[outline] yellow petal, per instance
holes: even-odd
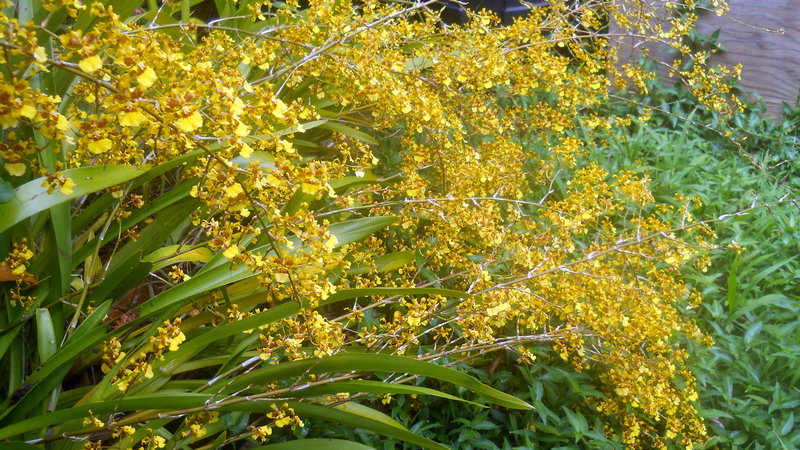
[[[277,148],[284,151],[288,153],[295,153],[296,151],[293,147],[293,143],[292,143],[288,141],[279,140],[278,143]]]
[[[187,133],[196,130],[201,127],[203,122],[201,114],[197,111],[194,111],[191,115],[177,120],[175,124],[180,130]]]
[[[250,158],[253,152],[253,150],[249,145],[245,144],[244,143],[239,153],[239,156],[244,157],[242,158],[249,159]]]
[[[269,174],[266,179],[267,183],[271,186],[273,187],[277,187],[281,186],[281,182],[278,178],[271,174]]]
[[[277,282],[282,283],[286,283],[290,280],[288,274],[284,273],[276,273],[272,276]]]
[[[311,195],[315,195],[320,190],[320,186],[315,184],[307,183],[303,183],[301,187],[303,192],[306,194]]]
[[[235,183],[231,186],[226,188],[225,191],[225,195],[228,197],[233,198],[238,196],[239,195],[244,192],[242,187],[239,183]]]
[[[66,178],[66,180],[62,186],[60,190],[62,194],[67,195],[71,195],[74,191],[75,184],[71,178]]]
[[[240,123],[237,127],[234,133],[236,136],[241,137],[248,135],[250,132],[250,128],[246,125],[242,123]]]
[[[44,48],[40,46],[37,46],[34,51],[33,54],[34,57],[38,62],[43,63],[47,61],[47,56],[46,52]]]
[[[223,252],[223,256],[230,260],[232,259],[240,253],[237,245],[231,245],[230,247]]]
[[[285,114],[288,110],[287,106],[286,105],[283,101],[279,99],[275,99],[275,107],[273,110],[272,114],[277,118],[281,119],[285,119]]]
[[[244,103],[239,97],[235,98],[230,108],[230,110],[233,115],[237,115],[237,116],[242,113],[245,107]]]
[[[105,152],[111,149],[112,145],[112,141],[107,138],[103,138],[98,140],[90,142],[87,147],[89,151],[95,154],[100,154]]]
[[[138,84],[142,87],[146,89],[150,87],[158,79],[157,75],[153,69],[148,67],[139,75],[138,75],[136,79]]]
[[[118,114],[120,125],[128,127],[135,127],[139,126],[147,120],[146,116],[142,113],[138,111],[131,111]]]
[[[4,166],[5,170],[12,176],[18,177],[24,175],[26,171],[26,165],[23,163],[5,163]]]
[[[29,119],[33,119],[36,115],[38,111],[37,112],[36,106],[28,104],[26,104],[21,108],[20,113],[21,116]]]
[[[17,126],[18,122],[18,118],[9,114],[0,114],[0,124],[4,130],[8,128]]]
[[[328,249],[332,249],[336,247],[337,246],[339,241],[335,235],[331,235],[331,237],[326,241],[325,245]]]
[[[56,128],[61,131],[64,132],[69,128],[69,122],[66,118],[66,117],[60,114],[59,114],[56,125]]]
[[[87,58],[82,59],[78,64],[81,70],[85,72],[90,74],[95,72],[101,68],[102,68],[102,61],[99,56],[95,55]]]

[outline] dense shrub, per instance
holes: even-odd
[[[467,399],[527,410],[532,406],[445,365],[480,360],[495,350],[511,350],[520,364],[536,364],[538,354],[585,374],[596,387],[584,407],[596,415],[594,439],[615,438],[631,447],[704,442],[707,430],[694,405],[698,395],[685,348],[676,337],[701,345],[707,338],[682,311],[700,306],[700,295],[680,278],[684,265],[707,267],[713,236],[693,212],[701,203],[687,196],[656,203],[646,177],[627,169],[611,173],[585,157],[593,144],[575,137],[580,126],[600,132],[629,124],[632,118],[603,112],[614,59],[606,40],[585,30],[602,28],[607,13],[638,34],[650,30],[647,10],[615,10],[612,4],[539,8],[510,27],[498,29],[494,17],[477,14],[464,27],[440,24],[433,3],[311,1],[305,8],[294,2],[216,2],[221,19],[206,24],[191,20],[190,4],[48,1],[7,4],[1,17],[3,203],[0,207],[5,282],[0,349],[3,377],[0,437],[68,447],[219,445],[245,440],[278,441],[306,433],[304,421],[326,420],[366,429],[416,445],[438,447],[357,400],[368,393],[390,404],[393,394],[433,395],[455,401],[462,397],[408,383],[407,374],[437,379],[478,394]],[[704,103],[726,111],[725,88],[697,62],[685,75]],[[678,20],[673,28],[653,35],[676,44],[688,29]],[[639,70],[628,66],[626,75],[636,81]]]

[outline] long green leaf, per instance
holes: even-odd
[[[314,438],[312,439],[302,439],[256,447],[252,450],[318,450],[323,448],[326,450],[374,450],[373,448],[362,444],[350,441],[335,439]]]
[[[119,226],[113,226],[110,230],[126,230],[143,221],[149,217],[169,207],[178,202],[188,198],[191,187],[195,184],[195,180],[187,180],[182,183],[174,187],[167,192],[147,204],[143,207],[132,212],[130,216],[123,220]],[[86,243],[76,251],[73,260],[73,265],[76,266],[84,261],[96,248],[97,242],[100,238],[96,237]],[[102,245],[115,241],[118,237],[117,233],[109,232],[102,241]],[[107,208],[111,207],[111,202],[105,198],[97,200]],[[96,202],[93,202],[89,208],[92,208]],[[115,202],[115,199],[111,198],[109,199]],[[82,223],[86,220],[85,218],[80,222]],[[99,211],[95,214],[98,214],[103,211]]]
[[[470,375],[432,363],[411,358],[390,355],[358,353],[344,353],[320,359],[315,358],[285,363],[256,370],[238,377],[225,388],[224,392],[234,392],[252,386],[265,385],[271,381],[292,377],[306,372],[315,373],[364,371],[369,372],[390,372],[414,374],[437,379],[464,387],[474,392],[486,400],[502,406],[514,409],[533,409],[531,405],[515,397],[485,385]]]
[[[93,414],[100,415],[116,412],[148,410],[156,406],[163,410],[177,410],[201,406],[213,396],[208,394],[180,393],[167,394],[161,393],[149,395],[133,396],[111,401],[91,403],[65,409],[19,421],[8,426],[0,428],[0,439],[8,439],[26,432],[50,426],[67,421],[87,416],[90,410]]]
[[[414,251],[410,250],[407,250],[379,256],[374,261],[374,266],[378,273],[391,271],[402,267],[415,261]],[[361,262],[362,263],[354,264],[345,272],[351,275],[367,273],[373,270],[373,265]]]
[[[198,149],[171,159],[157,166],[148,169],[141,175],[136,177],[131,183],[131,189],[135,189],[153,179],[175,168],[191,162],[203,154],[204,150]],[[112,204],[117,201],[110,193],[106,193],[100,198],[95,200],[76,216],[73,222],[73,229],[78,230],[82,230],[102,214],[108,211]],[[142,210],[135,211],[129,219],[133,220],[138,215],[148,212],[148,208],[155,208],[155,205],[167,201],[161,197],[169,197],[180,194],[184,188],[184,183],[192,184],[191,179],[186,181],[172,188],[166,193],[153,201],[148,203]],[[157,211],[149,211],[150,215]]]
[[[447,450],[447,447],[413,433],[403,427],[370,418],[363,415],[355,414],[343,410],[304,403],[289,401],[288,406],[292,408],[300,418],[309,417],[373,431],[380,434],[397,438],[409,443],[428,448],[440,450]],[[271,402],[247,402],[219,408],[224,411],[243,411],[265,413],[272,411]]]
[[[67,293],[71,277],[72,261],[73,253],[72,249],[70,208],[66,202],[49,208],[51,219],[52,234],[54,239],[58,256],[57,261],[58,271],[52,271],[54,275],[58,274],[57,279],[51,284],[56,286],[59,289],[55,291],[60,298]]]
[[[47,188],[41,185],[45,180],[44,176],[24,184],[16,189],[15,198],[4,204],[0,204],[0,232],[4,231],[13,225],[33,215],[70,200],[99,191],[99,190],[119,184],[134,178],[144,173],[142,169],[129,166],[89,166],[64,171],[64,174],[73,180],[75,184],[72,194],[66,195],[57,190],[50,194],[47,193]]]
[[[329,228],[330,232],[336,236],[338,242],[337,247],[362,239],[378,231],[399,220],[398,218],[390,216],[377,216],[350,220],[333,224]]]
[[[13,404],[8,399],[0,405],[0,423],[12,423],[22,420],[27,412],[44,401],[45,397],[55,388],[61,385],[62,376],[68,371],[75,360],[90,349],[110,336],[106,334],[106,327],[102,325],[102,321],[110,309],[110,302],[105,302],[91,313],[78,327],[68,341],[40,367],[27,378],[26,382],[32,386],[19,402]]]
[[[465,298],[472,295],[461,291],[437,288],[410,288],[388,287],[377,287],[373,288],[347,289],[338,291],[319,303],[322,305],[327,305],[341,301],[364,297],[380,296],[384,297],[402,295],[437,295],[446,297]],[[257,280],[247,279],[236,283],[226,288],[232,302],[236,303],[242,310],[246,310],[264,302],[267,289],[260,287]],[[191,330],[210,322],[214,316],[210,311],[204,311],[195,316],[187,318],[183,323],[183,328]]]
[[[2,358],[5,354],[11,344],[18,335],[22,328],[21,324],[12,328],[6,329],[0,336],[0,358]]]
[[[130,241],[115,253],[109,265],[108,273],[113,273],[133,258],[140,260],[147,254],[158,248],[191,213],[199,207],[200,203],[197,199],[185,199],[163,211],[150,223],[140,231],[140,238]]]
[[[23,442],[8,442],[4,443],[0,443],[0,450],[28,450],[26,449],[35,450],[40,450],[41,448],[34,445]]]
[[[179,304],[195,296],[206,293],[223,286],[254,276],[248,269],[242,266],[232,270],[231,265],[222,258],[216,257],[206,265],[212,267],[203,270],[190,279],[152,298],[137,308],[137,313],[143,317],[148,317],[174,305]],[[337,238],[339,246],[359,240],[383,228],[396,221],[396,217],[381,216],[356,219],[331,225],[329,229]],[[263,246],[255,251],[270,251],[270,246]]]
[[[741,258],[737,255],[732,264],[728,274],[728,286],[727,295],[728,313],[731,314],[738,306],[738,283],[737,270],[741,262]]]
[[[44,308],[37,308],[36,313],[37,343],[39,358],[43,364],[48,359],[56,352],[58,347],[57,344],[52,320],[48,309]]]
[[[376,216],[349,220],[335,223],[329,226],[329,230],[337,239],[337,243],[334,248],[362,239],[376,232],[397,221],[398,218],[390,216]],[[229,265],[226,258],[220,252],[208,263],[204,267],[196,276],[219,266],[225,265]],[[287,238],[292,244],[294,249],[302,248],[300,239],[295,236],[290,236]],[[271,253],[273,248],[269,245],[263,245],[253,250],[257,252]],[[284,247],[282,251],[291,252],[288,247]]]
[[[375,381],[371,380],[355,380],[351,381],[344,381],[314,386],[287,394],[289,396],[301,396],[305,397],[346,392],[352,394],[358,393],[393,394],[426,395],[464,402],[483,407],[482,405],[436,390],[419,386],[408,385]]]
[[[334,406],[333,407],[339,410],[347,412],[367,418],[401,430],[408,430],[404,426],[390,417],[390,416],[375,409],[355,402],[348,402],[343,404]]]
[[[0,429],[0,439],[8,439],[26,432],[51,426],[88,415],[90,410],[93,414],[100,415],[116,412],[150,410],[155,405],[160,406],[160,410],[173,411],[201,406],[213,398],[213,394],[198,394],[194,393],[172,394],[159,394],[132,396],[116,400],[86,404],[23,420]],[[373,431],[428,448],[447,449],[439,444],[410,432],[401,425],[386,416],[382,417],[376,414],[367,414],[363,407],[352,406],[353,413],[343,409],[337,409],[296,402],[287,402],[300,417],[309,417],[336,422]],[[270,412],[272,408],[270,402],[260,402],[240,401],[232,402],[230,398],[225,404],[217,409],[221,411]]]
[[[197,275],[188,280],[181,283],[164,292],[159,294],[137,307],[136,312],[141,317],[150,317],[176,305],[181,305],[194,297],[214,290],[221,287],[253,276],[254,274],[245,267],[241,266],[233,270],[228,262],[210,270]]]
[[[373,145],[377,145],[380,143],[367,134],[356,129],[341,123],[332,121],[328,121],[319,125],[319,127],[340,133],[348,137]]]
[[[187,341],[175,352],[170,352],[170,360],[179,360],[184,356],[195,352],[204,348],[214,342],[227,337],[241,334],[245,332],[292,315],[297,313],[301,307],[295,302],[287,302],[270,309],[236,322],[229,323],[215,327],[210,330]],[[178,367],[172,362],[167,370],[173,370]]]
[[[754,300],[750,301],[744,306],[740,308],[729,316],[727,320],[730,324],[735,320],[744,315],[759,308],[764,307],[782,308],[796,313],[800,308],[797,302],[786,296],[781,294],[768,294]]]

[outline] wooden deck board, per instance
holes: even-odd
[[[701,13],[698,23],[698,30],[704,34],[710,34],[717,29],[721,29],[718,41],[727,49],[712,56],[712,62],[732,67],[739,63],[743,64],[742,78],[740,84],[745,90],[758,93],[763,97],[768,108],[768,114],[777,117],[782,113],[782,102],[795,106],[800,88],[800,3],[796,0],[768,0],[757,2],[750,0],[728,0],[730,11],[728,15],[720,17],[710,12]],[[663,47],[648,44],[651,55],[665,62],[672,62]],[[619,52],[621,59],[636,57],[637,53],[621,46]],[[626,39],[624,43],[627,47],[633,41]],[[661,75],[666,77],[667,73],[663,68]]]

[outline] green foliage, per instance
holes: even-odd
[[[689,120],[671,124],[675,116],[654,112],[654,124],[640,124],[630,135],[620,133],[608,140],[608,148],[601,150],[611,167],[635,169],[642,161],[653,182],[653,193],[666,201],[675,193],[699,197],[703,203],[701,217],[710,218],[733,215],[754,205],[759,207],[741,216],[731,216],[712,225],[720,244],[745,247],[741,254],[725,247],[716,253],[707,271],[697,271],[686,274],[705,299],[702,308],[692,314],[700,326],[711,335],[716,344],[711,348],[693,348],[694,371],[699,381],[701,414],[708,419],[714,437],[707,445],[738,446],[749,448],[794,448],[800,445],[800,430],[795,425],[795,412],[800,404],[800,336],[799,330],[800,292],[797,279],[800,272],[800,208],[796,201],[800,186],[800,160],[798,156],[798,109],[786,108],[784,117],[777,121],[764,117],[757,106],[728,118],[728,123],[715,126],[730,126],[731,137],[723,136],[698,123],[709,123],[685,108],[688,101],[662,104],[662,109],[688,115]]]
[[[469,365],[461,363],[452,366],[475,376],[483,382],[511,392],[533,405],[534,411],[514,411],[495,408],[487,409],[474,406],[441,401],[432,397],[395,397],[387,406],[376,400],[373,406],[384,411],[416,433],[458,449],[534,448],[595,448],[599,449],[624,448],[617,437],[613,439],[605,436],[603,420],[590,405],[591,398],[602,397],[587,374],[576,373],[559,359],[549,359],[548,352],[543,350],[535,366],[518,365],[515,359],[505,354],[493,362],[499,370],[478,369],[476,362]],[[345,437],[358,440],[376,448],[414,448],[396,440],[382,438],[369,433],[343,432],[339,428],[323,424],[315,424],[310,431],[313,436]],[[417,382],[432,385],[457,395],[459,391],[420,377]]]
[[[797,201],[800,185],[800,109],[786,106],[782,119],[765,118],[761,106],[750,104],[745,111],[723,119],[694,102],[680,86],[666,88],[654,83],[647,97],[616,98],[609,108],[620,114],[652,112],[652,119],[606,133],[580,138],[600,143],[587,158],[599,162],[609,171],[632,170],[650,178],[653,195],[663,203],[675,202],[675,194],[697,197],[703,202],[698,217],[724,219],[711,224],[719,245],[707,270],[689,270],[685,275],[704,298],[700,309],[686,312],[716,343],[710,348],[690,345],[694,372],[698,378],[700,413],[710,424],[710,438],[705,448],[797,448],[800,444],[797,410],[800,405],[800,258],[800,205]],[[501,355],[490,372],[491,359],[461,368],[535,406],[535,411],[504,412],[453,405],[434,398],[416,399],[400,398],[385,410],[412,430],[455,448],[622,448],[619,440],[606,437],[596,412],[586,402],[597,394],[591,378],[548,358],[543,350],[534,367],[519,366],[515,360]],[[377,447],[392,448],[397,443],[363,435],[349,435]],[[322,426],[313,432],[336,437],[337,431]]]
[[[800,431],[794,425],[794,413],[800,403],[797,386],[800,379],[800,339],[798,313],[800,309],[800,293],[797,282],[800,271],[800,233],[797,204],[793,202],[776,203],[785,197],[796,198],[799,169],[796,146],[785,144],[796,137],[788,133],[780,133],[765,119],[749,123],[754,127],[745,130],[762,141],[760,151],[743,157],[721,139],[715,142],[693,135],[698,129],[679,132],[650,129],[633,137],[620,147],[626,151],[626,160],[643,159],[650,163],[652,176],[663,193],[680,192],[700,197],[705,205],[704,216],[711,217],[734,213],[753,204],[766,205],[745,215],[717,223],[714,227],[721,243],[737,243],[746,248],[740,255],[731,250],[719,253],[707,273],[698,272],[690,275],[703,294],[704,304],[696,319],[714,338],[716,345],[710,349],[695,349],[695,369],[701,389],[701,412],[711,423],[715,437],[712,442],[726,447],[734,445],[756,448],[793,448],[800,444]],[[791,115],[780,127],[793,127]]]
[[[210,250],[189,219],[211,213],[191,193],[200,181],[183,171],[202,156],[221,151],[219,143],[196,147],[155,163],[101,164],[96,156],[111,149],[110,140],[101,132],[94,138],[110,142],[82,165],[68,169],[67,161],[87,145],[74,146],[77,132],[69,127],[65,115],[84,117],[99,106],[79,103],[79,83],[90,80],[95,88],[111,86],[84,73],[82,64],[54,62],[65,55],[55,50],[50,34],[66,33],[65,24],[73,25],[77,36],[88,35],[103,14],[110,21],[111,11],[75,3],[21,1],[4,7],[3,21],[11,28],[18,28],[13,18],[42,24],[30,43],[37,66],[29,68],[31,56],[1,35],[5,55],[18,52],[3,61],[2,88],[14,89],[7,77],[20,77],[52,97],[53,136],[46,135],[37,104],[29,104],[24,120],[4,118],[2,126],[3,175],[14,182],[0,181],[0,252],[9,263],[3,263],[0,320],[0,438],[3,447],[28,448],[32,444],[68,449],[114,441],[117,446],[184,448],[190,446],[254,446],[253,433],[277,421],[290,420],[290,426],[276,424],[271,442],[280,442],[304,434],[302,420],[334,423],[365,430],[422,448],[445,448],[374,409],[357,403],[359,394],[381,395],[402,394],[433,396],[476,406],[486,403],[530,410],[530,405],[453,369],[411,357],[363,352],[355,346],[332,356],[291,361],[275,357],[268,365],[258,350],[259,332],[309,307],[306,296],[278,302],[250,269]],[[463,290],[411,286],[367,286],[330,292],[318,303],[324,313],[342,313],[344,301],[424,296],[470,298]],[[155,20],[177,44],[175,58],[190,36],[173,18],[179,15],[187,25],[194,2],[148,3],[142,15],[135,16],[136,2],[106,1],[125,22]],[[263,141],[306,131],[304,145],[320,149],[334,137],[378,144],[372,137],[340,122],[339,114],[319,109],[327,118],[248,137]],[[337,217],[324,220],[327,251],[341,250],[379,234],[399,220],[394,216]],[[278,245],[266,238],[247,235],[236,242],[262,257],[302,254],[314,237],[296,229]],[[415,263],[412,250],[383,254],[363,253],[347,274],[381,274]],[[386,373],[423,376],[462,388],[457,395],[419,386],[370,379]],[[360,175],[318,180],[339,195],[375,181],[375,177]],[[294,195],[281,206],[285,217],[322,202],[295,186]],[[282,443],[262,448],[364,448],[356,443],[327,440],[312,440],[302,443]],[[230,157],[234,171],[256,166],[275,170],[275,158],[263,151],[254,151],[251,167],[243,156]],[[218,2],[223,15],[238,17],[258,2]],[[29,154],[16,155],[7,149],[17,140],[38,144]],[[180,264],[193,270],[191,276],[169,280],[168,267]],[[83,60],[99,59],[104,49],[87,49]],[[246,31],[253,21],[236,19],[226,22]],[[121,206],[130,193],[148,201]],[[115,124],[119,117],[111,114],[99,122]],[[324,273],[326,278],[342,278],[337,273]],[[134,122],[147,120],[139,111]]]
[[[15,439],[67,449],[112,442],[119,447],[147,442],[150,447],[233,446],[275,433],[268,448],[364,448],[329,438],[342,437],[380,447],[477,448],[538,447],[618,448],[627,443],[697,438],[704,434],[691,405],[693,383],[668,371],[664,390],[643,383],[636,394],[615,384],[640,377],[619,355],[642,361],[624,342],[636,342],[654,365],[682,358],[678,345],[666,348],[660,336],[608,329],[627,326],[629,310],[644,316],[665,296],[663,337],[684,326],[671,313],[684,294],[668,297],[657,292],[677,271],[649,281],[647,296],[635,277],[657,271],[655,246],[675,260],[692,240],[659,239],[668,221],[653,220],[643,241],[635,234],[620,190],[650,208],[639,179],[612,180],[587,162],[604,161],[609,172],[628,170],[652,177],[657,200],[670,204],[676,191],[702,198],[707,217],[734,214],[716,230],[725,239],[759,247],[763,254],[733,260],[725,278],[725,253],[709,272],[688,275],[711,300],[695,317],[720,343],[707,354],[696,350],[706,416],[732,428],[737,420],[763,426],[759,402],[768,402],[779,415],[797,406],[784,387],[799,381],[785,370],[769,381],[774,396],[748,382],[759,373],[738,364],[733,348],[767,349],[765,340],[780,341],[783,354],[764,363],[764,370],[791,369],[795,322],[774,323],[773,307],[796,313],[794,293],[773,291],[790,287],[797,261],[781,259],[782,247],[767,248],[747,220],[765,214],[758,227],[795,227],[781,202],[740,217],[743,192],[767,189],[747,164],[704,156],[729,149],[726,142],[672,120],[690,102],[666,103],[680,91],[641,101],[659,103],[671,128],[635,127],[582,138],[598,150],[575,168],[569,160],[581,146],[564,138],[580,119],[567,116],[575,106],[593,108],[604,95],[603,58],[577,59],[586,49],[575,43],[570,62],[557,51],[530,51],[505,73],[493,58],[481,63],[499,69],[489,80],[480,65],[469,75],[460,59],[484,42],[476,57],[497,57],[499,48],[528,49],[536,21],[520,22],[510,37],[487,41],[490,18],[479,18],[476,34],[460,29],[445,40],[422,27],[435,19],[389,20],[417,16],[422,3],[385,15],[379,1],[360,6],[376,15],[374,23],[335,2],[320,2],[319,24],[298,6],[277,5],[267,21],[248,19],[265,11],[253,1],[215,3],[225,23],[205,35],[186,25],[214,28],[191,17],[193,2],[149,3],[137,17],[134,2],[111,2],[124,21],[148,23],[159,32],[151,50],[168,36],[175,45],[137,67],[124,52],[142,49],[115,45],[152,30],[105,27],[120,39],[87,38],[75,55],[49,41],[67,21],[83,32],[117,19],[104,6],[85,10],[78,4],[44,10],[38,2],[21,2],[5,14],[41,24],[26,45],[2,41],[26,81],[15,93],[26,97],[4,122],[5,140],[36,143],[4,156],[3,170],[16,182],[0,184],[0,244],[18,269],[16,289],[5,290],[0,320],[0,440]],[[258,65],[232,54],[241,35],[275,38]],[[193,78],[194,87],[166,69],[190,54],[181,74],[226,74],[245,89],[235,92],[220,78]],[[399,27],[372,60],[359,60],[376,41],[363,33],[386,23]],[[782,445],[796,444],[793,413],[768,423]],[[610,299],[596,316],[616,312],[616,322],[581,320],[599,288]],[[795,130],[758,124],[749,135],[758,146]],[[795,175],[793,164],[779,164],[782,178],[758,202],[777,200],[782,181]],[[270,35],[295,27],[303,40],[310,31],[325,40],[297,43]],[[631,421],[623,426],[597,411],[605,401]],[[716,404],[742,398],[753,400],[736,416]],[[523,328],[543,336],[519,337],[521,318],[511,314],[542,314]],[[608,283],[580,282],[595,261]],[[530,359],[531,365],[518,367],[516,354],[484,356],[505,346]],[[740,442],[742,435],[720,431],[718,442]],[[636,398],[654,400],[651,409],[634,411]],[[515,338],[504,344],[486,344],[506,331]],[[702,172],[712,167],[728,172],[717,180]],[[428,334],[433,329],[446,331],[443,345]],[[376,323],[394,327],[375,334],[365,330]],[[545,79],[531,78],[528,68],[537,64]],[[725,295],[716,300],[714,287],[724,280]],[[130,193],[146,200],[122,206]],[[628,248],[643,252],[639,261],[625,254]],[[36,125],[46,111],[51,128]],[[87,119],[82,108],[106,115]],[[534,134],[518,143],[517,130]],[[538,204],[533,194],[554,195]],[[595,226],[606,220],[620,231]],[[558,144],[561,154],[542,157]],[[386,151],[373,157],[370,144]],[[710,188],[710,179],[730,188]],[[163,94],[178,89],[184,98]]]

